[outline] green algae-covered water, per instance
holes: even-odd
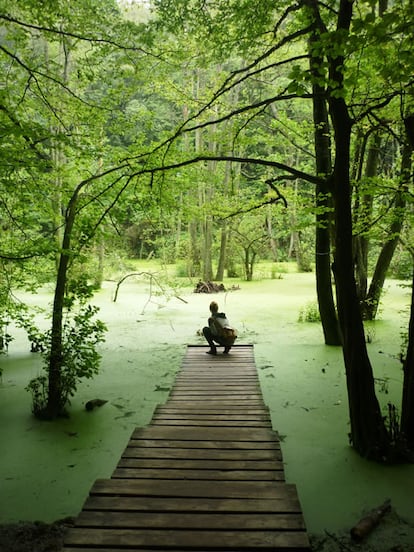
[[[116,304],[112,300],[115,284],[107,282],[93,300],[100,308],[99,317],[109,326],[106,341],[101,347],[102,361],[100,374],[93,380],[82,383],[70,409],[70,418],[51,422],[39,422],[30,415],[30,396],[23,388],[41,370],[41,356],[30,352],[30,345],[21,330],[13,330],[14,339],[7,354],[0,358],[3,374],[0,386],[0,440],[1,444],[0,523],[24,520],[52,521],[78,513],[95,479],[110,477],[134,428],[148,423],[156,406],[166,400],[188,343],[202,343],[198,332],[206,322],[211,295],[192,293],[192,287],[179,292],[181,299],[149,298],[148,284],[130,280],[121,287]],[[213,296],[239,331],[239,342],[253,343],[264,398],[270,410],[274,427],[281,435],[287,480],[296,484],[308,529],[312,533],[347,531],[364,513],[390,497],[395,518],[400,520],[398,530],[410,540],[414,515],[414,466],[379,466],[360,459],[348,445],[347,399],[342,354],[339,348],[324,346],[322,332],[318,324],[297,323],[300,309],[315,298],[314,274],[283,274],[283,278],[258,282],[240,282],[240,290],[217,294]],[[395,281],[389,281],[382,305],[380,320],[371,327],[369,350],[378,384],[378,398],[384,406],[390,401],[400,404],[402,372],[398,359],[401,329],[408,317],[409,291]],[[30,304],[48,307],[52,295],[45,290],[36,296],[21,296]],[[85,410],[84,403],[95,397],[109,402],[91,412]]]

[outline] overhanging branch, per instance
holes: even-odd
[[[177,169],[204,161],[231,162],[246,164],[252,164],[270,167],[283,171],[294,177],[308,182],[314,184],[322,184],[325,180],[317,176],[299,170],[280,162],[264,159],[247,157],[229,156],[217,156],[201,155],[176,163],[150,168],[143,167],[143,168],[133,171],[130,175],[132,177],[136,177],[147,174],[153,175],[160,172]]]

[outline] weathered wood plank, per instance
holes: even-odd
[[[202,416],[215,415],[221,416],[236,417],[240,416],[245,417],[265,417],[266,419],[270,419],[270,415],[268,409],[258,408],[256,409],[239,407],[225,408],[220,408],[209,405],[205,405],[202,407],[192,405],[188,406],[175,404],[174,406],[168,403],[164,406],[157,407],[154,415],[166,413],[185,415],[186,414],[193,414]]]
[[[183,529],[196,530],[200,529],[219,530],[225,529],[262,530],[305,530],[303,518],[300,514],[251,513],[229,513],[224,516],[220,513],[150,512],[118,512],[90,511],[86,510],[81,513],[76,520],[76,525],[82,527],[135,528],[148,529],[152,528],[165,529]]]
[[[90,544],[94,546],[151,547],[160,547],[164,546],[175,548],[182,546],[188,548],[198,548],[202,542],[208,543],[208,549],[221,548],[229,548],[233,550],[240,550],[252,548],[272,550],[289,549],[297,550],[309,548],[309,543],[306,533],[302,531],[264,531],[224,530],[220,531],[190,530],[142,530],[94,528],[72,528],[66,538],[67,545],[81,545]]]
[[[245,448],[205,448],[194,449],[186,448],[173,448],[166,446],[165,448],[161,447],[151,447],[147,448],[139,447],[127,447],[123,453],[122,458],[135,458],[148,459],[153,458],[164,459],[171,458],[175,460],[180,459],[189,459],[224,460],[238,460],[242,459],[255,461],[260,460],[282,460],[282,454],[280,450],[276,445],[269,449]]]
[[[134,448],[158,449],[159,448],[165,449],[169,448],[175,451],[182,449],[188,450],[196,452],[198,449],[207,454],[207,450],[216,451],[223,450],[221,451],[232,450],[237,451],[240,457],[240,451],[275,451],[280,450],[280,444],[275,441],[258,442],[240,441],[218,441],[206,440],[192,441],[186,440],[186,441],[162,439],[156,440],[135,440],[131,439],[127,446],[127,450]]]
[[[206,389],[210,391],[212,390],[222,392],[240,392],[244,393],[248,391],[256,392],[260,390],[260,387],[258,383],[253,381],[248,383],[241,384],[240,382],[235,382],[231,380],[227,382],[219,382],[205,380],[201,382],[176,382],[174,386],[174,390],[185,391],[204,392]]]
[[[137,547],[120,548],[101,546],[98,548],[94,546],[85,546],[68,547],[64,546],[64,552],[127,552],[171,552],[172,549],[167,547],[157,547],[156,549],[152,548],[150,549],[146,547],[142,548],[142,547],[137,548]],[[185,550],[182,548],[174,548],[174,552],[192,552],[191,549],[187,548]],[[211,550],[207,550],[203,548],[192,549],[197,552],[211,552]],[[229,550],[219,549],[214,549],[214,552],[229,552]]]
[[[217,427],[213,428],[207,428],[203,429],[203,440],[216,441],[245,441],[249,442],[258,441],[273,442],[278,435],[271,430],[264,428],[258,428],[253,431],[248,428],[241,427],[237,428],[230,428]],[[155,440],[159,439],[178,440],[186,440],[195,441],[200,440],[200,433],[197,429],[191,428],[167,428],[149,426],[144,428],[133,431],[132,439],[136,440],[143,439],[150,439]]]
[[[240,427],[241,423],[244,427],[259,428],[272,428],[271,422],[262,421],[240,420],[229,420],[221,419],[223,420],[212,419],[205,420],[195,419],[197,420],[183,418],[179,419],[175,418],[175,419],[159,417],[152,421],[152,426],[168,426],[175,427],[173,426],[188,427],[199,427],[200,429],[206,427],[215,427],[219,421],[221,427]]]
[[[265,422],[270,423],[271,419],[269,415],[264,414],[246,414],[242,413],[220,414],[215,411],[210,411],[206,410],[197,412],[189,409],[183,409],[182,411],[178,410],[170,412],[166,411],[154,414],[153,421],[160,420],[179,420],[202,421],[225,422],[238,422],[240,426],[245,422]]]
[[[209,419],[214,420],[232,420],[237,421],[241,420],[245,421],[249,420],[254,421],[270,421],[271,418],[268,412],[259,410],[251,412],[242,410],[234,411],[229,410],[225,412],[213,409],[193,409],[183,407],[185,408],[165,409],[156,410],[153,416],[153,419],[169,418],[172,419],[176,418],[178,419],[187,418],[203,420]]]
[[[293,492],[294,486],[285,483],[273,482],[271,486],[267,481],[220,481],[220,485],[213,485],[208,481],[202,481],[134,479],[111,479],[109,480],[97,480],[92,487],[91,494],[114,494],[130,496],[165,496],[203,498],[226,498],[241,499],[264,498],[279,498],[287,496]]]
[[[283,470],[284,465],[281,461],[273,460],[248,460],[242,459],[234,460],[224,460],[190,459],[176,459],[172,458],[164,459],[153,459],[121,458],[118,464],[118,468],[136,468],[137,470],[149,468],[154,469],[158,468],[163,469],[169,468],[174,469],[178,468],[183,469],[202,469],[207,470],[211,469],[220,470]]]
[[[176,468],[152,469],[148,468],[142,469],[120,467],[115,469],[111,477],[115,479],[121,478],[126,479],[150,479],[154,480],[159,479],[175,480],[216,481],[284,481],[284,470],[233,470]]]
[[[171,392],[170,398],[177,401],[180,397],[186,400],[214,400],[226,398],[232,400],[237,400],[254,399],[258,401],[263,401],[262,396],[258,389],[239,391],[238,390],[226,389],[217,390],[206,386],[205,390],[189,389],[181,389],[179,388]]]
[[[218,498],[169,497],[167,501],[166,497],[144,497],[100,494],[98,492],[89,496],[85,501],[84,510],[151,512],[198,512],[227,514],[243,512],[248,513],[270,513],[274,515],[282,513],[301,513],[301,509],[296,492],[286,493],[279,498],[269,499],[264,498],[239,500]]]

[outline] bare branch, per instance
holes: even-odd
[[[281,196],[277,198],[272,198],[266,201],[261,202],[249,208],[243,209],[233,212],[229,215],[228,215],[222,219],[225,220],[234,217],[241,214],[245,214],[261,208],[265,206],[266,205],[272,204],[276,204],[280,201],[284,202],[285,207],[287,207],[287,203],[284,197],[282,196]]]
[[[160,60],[160,56],[157,56],[152,53],[147,51],[140,47],[123,45],[109,38],[102,38],[95,36],[85,36],[80,34],[51,27],[46,27],[25,22],[5,14],[0,14],[0,19],[13,23],[22,27],[45,33],[47,33],[74,38],[81,41],[99,44],[107,44],[126,51],[137,51],[156,58]]]
[[[29,146],[35,153],[37,157],[45,161],[51,162],[48,156],[37,148],[35,143],[23,132],[22,132],[22,136]],[[14,125],[19,129],[19,131],[23,131],[23,128],[20,122],[10,111],[4,104],[0,104],[0,111],[3,111]]]
[[[36,76],[37,75],[56,84],[60,87],[64,89],[68,94],[89,107],[110,111],[105,108],[99,105],[95,105],[88,102],[77,95],[65,84],[61,81],[46,73],[31,68],[27,65],[16,55],[0,44],[0,48],[5,54],[11,58],[27,72],[35,81],[41,94],[43,99],[47,105],[50,110],[51,106],[42,90],[38,80]],[[56,115],[53,109],[54,114]]]

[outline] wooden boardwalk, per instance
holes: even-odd
[[[80,514],[65,541],[64,552],[189,551],[309,551],[309,543],[295,486],[285,483],[281,451],[277,433],[273,431],[268,411],[263,402],[253,355],[253,346],[237,345],[228,354],[206,355],[207,347],[189,346],[180,372],[166,404],[158,407],[149,426],[134,432],[111,478],[95,482]]]

